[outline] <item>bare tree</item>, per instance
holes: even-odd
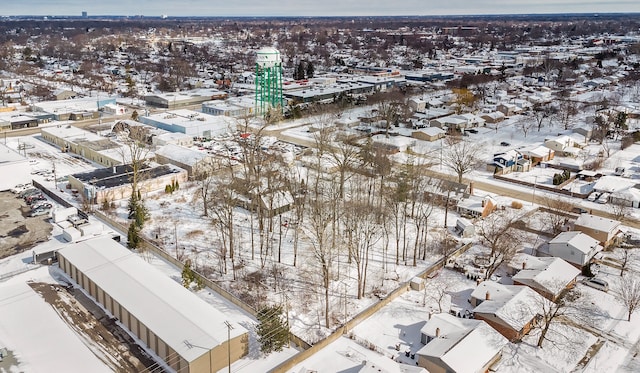
[[[538,294],[538,300],[535,305],[537,311],[539,315],[539,319],[537,326],[540,330],[540,334],[537,341],[537,346],[542,349],[544,341],[549,341],[555,344],[561,344],[561,341],[557,341],[550,337],[548,333],[551,326],[557,322],[566,322],[569,316],[575,317],[578,314],[574,305],[576,300],[582,295],[577,290],[574,289],[570,290],[565,290],[555,302],[552,302]]]
[[[311,243],[311,248],[314,256],[318,263],[324,290],[325,306],[325,327],[330,328],[329,314],[330,306],[329,292],[333,273],[333,261],[337,254],[337,248],[331,243],[335,240],[333,236],[335,223],[334,214],[334,210],[330,205],[336,201],[332,200],[333,194],[330,190],[324,188],[331,189],[330,183],[320,183],[317,187],[318,193],[310,199],[308,209],[308,215],[305,226],[307,234]]]
[[[628,313],[628,317],[627,321],[630,321],[632,315],[640,306],[640,278],[635,271],[629,271],[622,275],[619,285],[618,290],[620,296],[620,300],[625,307]]]
[[[548,211],[545,215],[545,219],[544,223],[552,235],[556,235],[561,232],[563,227],[567,221],[566,213],[571,211],[573,205],[570,201],[564,198],[559,198],[543,197],[543,201],[542,205],[546,207]]]
[[[438,312],[442,313],[446,303],[447,297],[451,291],[453,285],[450,279],[443,277],[442,272],[438,276],[426,282],[425,286],[423,290],[423,306],[426,306],[427,300],[430,300],[436,302],[438,307]]]
[[[526,138],[528,133],[534,125],[536,123],[532,121],[525,117],[525,118],[518,120],[515,125],[521,129],[523,133],[525,138]],[[496,125],[496,133],[497,131],[497,123]]]
[[[543,126],[545,120],[549,118],[554,114],[555,110],[550,104],[546,103],[537,103],[533,105],[532,112],[534,118],[535,118],[537,125],[537,131],[539,132]]]
[[[625,248],[621,248],[620,270],[620,276],[623,276],[627,268],[629,263],[635,261],[636,255],[636,253],[629,247],[623,247]]]
[[[521,231],[517,229],[518,218],[516,214],[511,211],[506,210],[496,212],[483,219],[479,227],[478,234],[481,239],[483,244],[491,250],[489,255],[485,272],[485,279],[488,279],[501,264],[510,261],[521,247],[523,239]]]
[[[470,141],[461,139],[461,137],[447,137],[445,142],[447,147],[443,150],[443,156],[442,161],[444,165],[456,173],[458,179],[458,183],[462,183],[463,176],[476,168],[478,163],[478,157],[483,145],[480,143],[474,143]]]
[[[345,137],[339,138],[337,143],[329,148],[329,155],[332,161],[336,166],[339,173],[340,180],[339,181],[339,197],[344,198],[344,185],[349,176],[349,173],[352,172],[359,162],[359,157],[360,149],[354,145],[355,136],[347,136]]]

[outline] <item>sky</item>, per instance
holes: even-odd
[[[83,10],[90,15],[199,16],[368,16],[391,15],[456,15],[501,14],[556,13],[585,13],[640,12],[640,0],[449,0],[445,1],[439,0],[297,0],[164,0],[110,0],[106,1],[88,0],[20,0],[16,1],[4,1],[0,10],[0,16],[23,15],[80,15]]]

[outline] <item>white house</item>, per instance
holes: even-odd
[[[531,288],[548,299],[553,301],[566,289],[574,285],[577,277],[581,273],[578,269],[561,258],[551,257],[534,257],[527,254],[522,254],[530,257],[529,260],[521,260],[521,270],[511,278],[515,285],[524,285]]]
[[[554,138],[545,140],[544,145],[546,147],[553,150],[557,153],[565,155],[575,155],[580,151],[575,145],[574,139],[566,135],[562,135]]]
[[[502,348],[508,343],[507,339],[484,322],[479,320],[458,318],[449,314],[444,313],[431,316],[421,331],[422,343],[427,344],[416,353],[418,365],[427,369],[430,373],[449,372],[485,372],[501,358]]]
[[[598,240],[595,239],[584,233],[577,231],[561,232],[549,242],[549,253],[553,256],[563,259],[575,266],[580,268],[587,264],[595,255],[603,249]]]
[[[528,333],[535,324],[543,308],[550,302],[527,286],[505,285],[490,281],[484,281],[472,292],[470,300],[471,304],[479,304],[473,309],[474,318],[485,321],[501,334],[510,340],[518,340]]]

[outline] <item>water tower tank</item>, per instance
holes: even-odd
[[[260,67],[264,67],[269,68],[281,62],[281,58],[280,53],[277,49],[270,47],[266,47],[257,51],[256,62]]]

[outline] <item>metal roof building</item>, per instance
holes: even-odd
[[[225,315],[164,274],[158,271],[145,261],[110,238],[99,238],[73,244],[58,251],[60,268],[75,281],[137,337],[151,350],[176,372],[185,373],[215,372],[228,365],[228,345],[232,362],[245,355],[248,349],[248,331],[240,325],[233,325],[228,343],[228,332]]]

